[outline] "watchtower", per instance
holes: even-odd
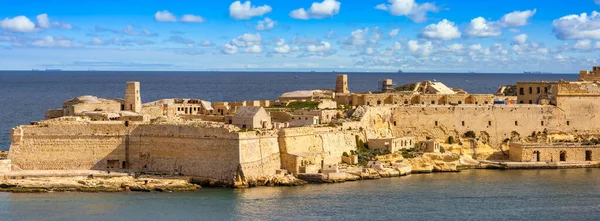
[[[338,74],[336,80],[336,85],[335,92],[338,93],[349,93],[348,86],[348,76],[344,74]]]
[[[386,93],[392,92],[393,88],[393,86],[392,79],[386,79],[382,81],[382,85],[381,92]]]
[[[125,93],[125,97],[124,110],[139,113],[141,112],[141,108],[142,106],[141,102],[140,87],[140,83],[138,82],[127,82],[126,92]]]

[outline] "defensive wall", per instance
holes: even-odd
[[[192,123],[173,124],[173,123],[155,124],[128,122],[99,122],[76,120],[70,122],[52,120],[41,122],[37,125],[20,126],[13,129],[11,136],[12,141],[9,156],[15,166],[24,170],[121,170],[143,172],[180,173],[185,175],[217,179],[229,182],[274,174],[276,169],[280,168],[279,148],[276,132],[262,133],[256,131],[236,132],[226,127],[209,127],[196,125]]]
[[[572,102],[566,107],[560,107],[549,105],[460,105],[456,106],[446,105],[434,105],[412,106],[392,105],[376,106],[372,107],[366,106],[356,109],[361,116],[361,126],[367,130],[365,133],[369,139],[374,138],[414,136],[419,140],[423,140],[427,137],[431,137],[444,140],[449,136],[461,136],[468,131],[473,131],[480,139],[496,148],[506,139],[517,141],[530,135],[534,132],[551,131],[557,131],[576,134],[600,134],[600,120],[595,116],[598,111],[597,107],[593,104],[593,97],[588,101],[584,98],[577,98],[578,101],[567,100],[563,102]]]

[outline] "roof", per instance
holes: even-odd
[[[443,94],[456,94],[456,92],[449,88],[444,84],[440,82],[431,82],[430,85],[430,87],[437,91],[438,93]]]
[[[261,109],[263,110],[265,109],[259,106],[242,106],[237,110],[235,115],[233,116],[237,118],[242,117],[254,117]]]
[[[70,99],[65,101],[64,103],[72,104],[87,103],[99,104],[102,103],[109,103],[113,102],[117,103],[119,102],[118,99],[109,99],[99,98],[95,96],[89,95],[83,95],[85,96],[81,96]]]
[[[297,91],[287,92],[281,95],[280,97],[285,98],[298,98],[311,97],[317,95],[322,95],[328,92],[329,91],[323,90],[299,90]]]

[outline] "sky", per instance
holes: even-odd
[[[195,71],[236,70],[259,71],[363,71],[382,72],[402,70],[406,72],[468,72],[499,73],[533,71],[560,73],[576,73],[600,64],[600,0],[380,0],[263,0],[241,1],[213,0],[177,1],[131,0],[76,1],[68,0],[31,0],[19,2],[0,0],[0,69],[11,70],[52,69],[75,70],[136,70]]]

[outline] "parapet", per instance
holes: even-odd
[[[586,70],[581,70],[579,74],[579,81],[600,81],[600,66],[593,66],[592,71]]]

